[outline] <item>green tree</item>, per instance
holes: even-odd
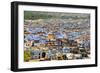
[[[24,51],[24,61],[26,61],[26,62],[30,60],[31,58],[31,56],[30,51]]]

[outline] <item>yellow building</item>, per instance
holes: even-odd
[[[47,38],[49,39],[47,40],[54,40],[55,39],[55,35],[51,33],[49,33]]]

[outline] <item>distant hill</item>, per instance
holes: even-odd
[[[30,20],[43,19],[48,19],[55,18],[66,19],[70,19],[68,18],[73,19],[89,19],[90,17],[90,15],[89,14],[79,13],[69,13],[55,12],[46,12],[32,11],[24,11],[24,19],[26,20]]]

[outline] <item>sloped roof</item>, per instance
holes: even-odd
[[[56,37],[59,38],[64,38],[64,35],[60,33],[56,33]]]
[[[34,40],[38,40],[42,39],[38,36],[30,34],[31,35],[26,36],[25,40],[26,39],[30,41]]]

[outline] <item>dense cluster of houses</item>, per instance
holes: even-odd
[[[47,32],[40,29],[44,29],[42,28],[36,28],[30,32],[28,31],[24,31],[24,59],[25,57],[24,61],[38,61],[53,60],[67,60],[80,59],[89,58],[90,56],[89,57],[90,53],[90,39],[89,35],[81,35],[81,32],[67,32],[67,33],[63,31],[64,32]]]

